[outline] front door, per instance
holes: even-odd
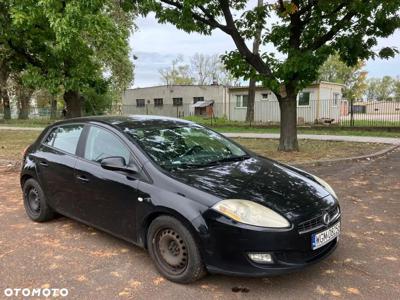
[[[138,200],[138,175],[134,175],[123,172],[103,169],[100,164],[101,160],[105,158],[118,156],[124,158],[126,165],[131,165],[136,163],[127,145],[116,135],[112,132],[104,128],[93,125],[88,127],[87,136],[85,146],[81,154],[82,158],[78,160],[75,170],[75,177],[79,185],[80,194],[79,199],[79,208],[77,217],[86,222],[128,240],[136,241],[135,224],[135,219],[136,207]]]

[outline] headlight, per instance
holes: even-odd
[[[256,226],[275,228],[286,228],[290,227],[290,223],[283,217],[274,211],[266,207],[254,202],[246,200],[236,199],[230,199],[226,200],[222,200],[215,205],[211,208],[230,218],[238,222]]]
[[[316,176],[313,176],[316,181],[321,185],[333,196],[337,199],[338,199],[338,198],[335,192],[331,186],[324,180]]]

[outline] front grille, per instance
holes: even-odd
[[[318,229],[325,226],[323,219],[323,215],[326,213],[324,212],[318,216],[303,222],[298,225],[298,229],[299,233],[304,233]],[[331,224],[340,217],[340,210],[338,206],[327,211],[330,217],[330,224]]]
[[[294,264],[307,263],[314,261],[320,258],[330,251],[336,246],[337,242],[337,240],[335,239],[327,244],[315,250],[303,251],[291,251],[279,252],[275,253],[276,259],[281,262]]]

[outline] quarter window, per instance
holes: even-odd
[[[126,145],[124,145],[120,139],[112,133],[106,130],[102,129],[98,127],[92,126],[89,131],[87,138],[84,155],[84,158],[91,161],[99,162],[103,159],[109,157],[123,157],[125,161],[125,164],[129,164],[130,160],[130,153]]]
[[[46,144],[53,147],[71,154],[75,154],[76,150],[79,140],[83,127],[82,125],[70,125],[66,126],[62,126],[57,128],[52,132],[49,135],[44,142]]]

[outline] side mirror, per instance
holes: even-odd
[[[117,171],[122,171],[130,173],[137,173],[138,171],[138,167],[137,169],[136,165],[131,166],[127,166],[124,158],[122,157],[116,156],[114,157],[108,157],[101,160],[101,167],[108,170]]]

